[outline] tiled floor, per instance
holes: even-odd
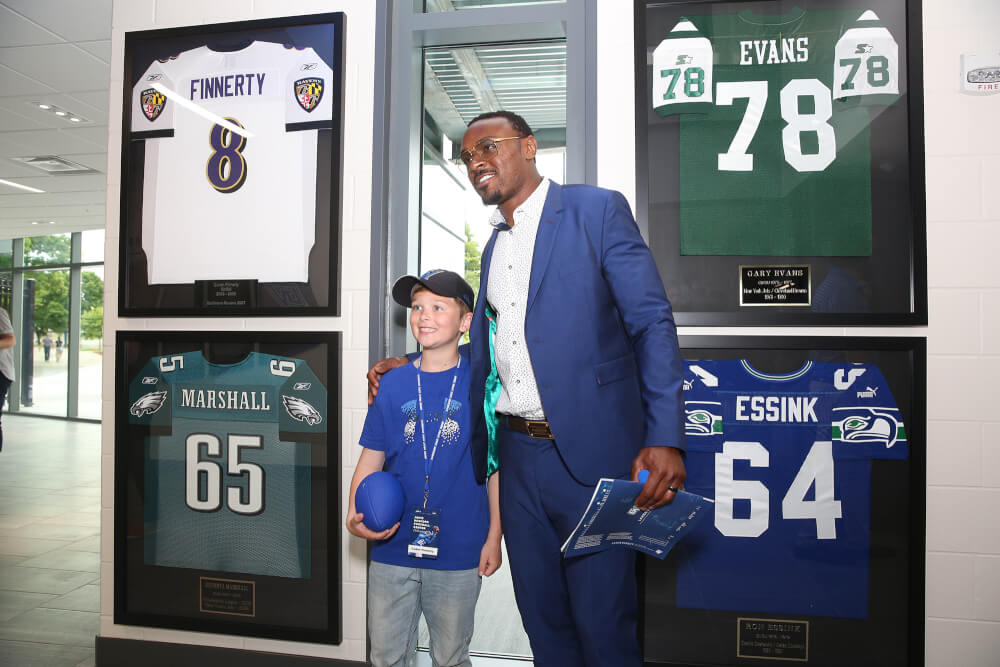
[[[95,667],[94,640],[99,627],[100,495],[100,425],[23,416],[3,415],[3,447],[0,457],[0,665],[7,667]],[[508,573],[502,571],[486,582],[477,613],[477,634],[473,649],[506,654],[527,654],[527,642],[513,603]],[[497,667],[525,665],[523,661],[475,657],[475,665]],[[430,665],[429,655],[420,653],[417,664]]]
[[[21,416],[3,415],[4,444],[0,457],[0,664],[15,667],[73,667],[94,665],[94,639],[99,629],[100,425]]]

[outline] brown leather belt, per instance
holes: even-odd
[[[533,438],[542,439],[555,439],[549,425],[549,421],[539,420],[526,420],[519,417],[501,414],[500,417],[505,419],[507,427],[512,430],[526,434]]]

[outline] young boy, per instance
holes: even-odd
[[[382,378],[378,394],[367,415],[360,443],[363,447],[351,484],[346,528],[355,535],[374,541],[368,579],[368,620],[372,666],[410,664],[414,660],[419,616],[424,613],[430,636],[430,650],[435,665],[470,665],[469,648],[482,576],[490,576],[501,565],[498,478],[494,473],[483,486],[476,483],[469,446],[471,411],[483,407],[469,405],[470,364],[459,356],[459,339],[471,326],[474,295],[472,288],[455,272],[438,270],[398,279],[392,289],[393,300],[410,309],[410,331],[423,348],[419,358]],[[396,477],[403,489],[405,501],[402,522],[378,534],[367,528],[355,506],[356,488],[367,475],[384,468]]]

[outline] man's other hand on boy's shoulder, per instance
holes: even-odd
[[[400,356],[381,360],[375,363],[369,370],[367,374],[368,388],[368,405],[370,406],[378,392],[379,380],[385,373],[408,363],[409,359],[405,356]]]

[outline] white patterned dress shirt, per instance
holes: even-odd
[[[490,224],[499,228],[490,263],[486,298],[496,315],[497,329],[494,341],[495,359],[502,387],[496,408],[497,412],[533,420],[544,420],[545,416],[525,338],[526,306],[535,240],[550,181],[544,177],[536,190],[513,212],[513,226],[504,231],[507,222],[498,206],[490,219]]]

